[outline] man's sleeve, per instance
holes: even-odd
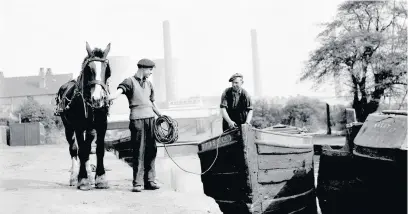
[[[127,78],[121,82],[118,86],[117,89],[121,89],[123,90],[123,94],[127,94],[126,95],[131,92],[132,92],[133,88],[132,87],[132,80],[131,82],[130,78]]]
[[[228,108],[227,95],[227,90],[225,90],[222,95],[221,98],[220,108]]]
[[[152,84],[150,83],[152,82],[149,82],[151,90],[150,98],[151,102],[154,102],[155,100],[154,89]]]
[[[251,96],[247,93],[245,93],[246,97],[246,108],[249,112],[249,110],[253,110],[252,100]]]

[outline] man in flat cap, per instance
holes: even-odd
[[[160,188],[155,181],[155,161],[157,150],[154,134],[155,115],[160,116],[161,115],[154,103],[154,91],[153,86],[150,81],[147,80],[155,67],[155,63],[148,59],[142,59],[137,63],[138,69],[135,75],[125,79],[117,88],[117,91],[109,97],[109,100],[117,99],[121,94],[125,94],[129,102],[130,114],[130,121],[129,128],[131,132],[131,141],[133,149],[133,187],[132,191],[137,192],[141,192],[142,188],[154,190]]]
[[[236,73],[231,76],[232,77],[228,81],[232,83],[232,87],[225,89],[221,97],[221,102],[220,106],[223,119],[223,131],[237,127],[243,124],[250,124],[252,118],[252,114],[253,108],[251,98],[247,91],[242,88],[243,78],[242,74]]]

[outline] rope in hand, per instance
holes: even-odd
[[[216,146],[217,144],[216,151],[216,155],[212,163],[208,168],[208,169],[201,173],[192,172],[184,169],[176,163],[170,155],[167,149],[166,144],[171,144],[177,141],[178,137],[178,126],[177,122],[168,116],[162,115],[157,118],[155,123],[154,130],[156,141],[163,144],[167,154],[172,161],[177,166],[182,170],[185,172],[197,175],[203,175],[209,171],[212,168],[218,157],[218,147],[219,139],[220,139],[222,135],[219,136],[216,141]],[[162,125],[162,123],[166,123],[167,129],[165,129]],[[224,131],[224,133],[229,131],[233,129],[229,129]]]

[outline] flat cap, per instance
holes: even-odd
[[[235,80],[237,78],[239,78],[237,77],[243,78],[243,75],[239,73],[236,73],[234,74],[230,77],[229,82],[231,82]]]
[[[139,68],[153,68],[155,67],[155,63],[151,60],[144,58],[140,60],[139,60],[137,64]]]

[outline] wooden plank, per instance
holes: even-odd
[[[255,138],[255,132],[253,128],[248,125],[242,125],[242,139],[244,147],[244,156],[247,167],[246,171],[247,173],[247,185],[251,188],[251,193],[249,196],[252,201],[250,202],[259,201],[260,196],[259,193],[259,185],[257,179],[258,168],[257,155],[257,149],[255,143],[254,144]],[[252,206],[251,212],[258,213],[262,210],[260,206]]]
[[[300,209],[304,207],[313,206],[313,203],[316,203],[314,195],[314,191],[315,190],[311,189],[303,193],[288,197],[276,199],[272,199],[266,200],[262,202],[262,209],[264,213],[272,213],[276,212],[283,213],[289,213]]]
[[[302,176],[306,176],[307,173],[313,169],[313,166],[310,162],[310,164],[303,168],[280,169],[262,170],[258,171],[258,182],[261,183],[277,183],[290,180],[291,179],[300,171],[298,170],[304,170],[305,172]]]
[[[215,149],[220,148],[228,146],[236,143],[239,142],[239,134],[241,134],[237,131],[231,131],[233,132],[228,132],[219,136],[215,137],[203,142],[198,145],[199,151],[197,152],[201,153],[212,150],[217,150]]]
[[[256,130],[255,133],[255,141],[259,144],[264,144],[279,145],[282,147],[295,147],[306,148],[313,147],[313,138],[312,136],[288,134],[284,133],[266,131],[260,130]]]
[[[299,194],[309,190],[310,189],[314,188],[314,173],[313,169],[308,171],[305,169],[298,169],[298,171],[288,180],[278,183],[261,183],[259,188],[259,192],[261,196],[262,200],[277,198],[286,197]]]
[[[313,147],[306,146],[308,147],[305,148],[295,148],[287,146],[276,145],[268,144],[261,144],[257,143],[257,146],[258,154],[294,154],[307,153],[313,151]]]
[[[258,158],[258,168],[261,169],[280,169],[295,168],[304,166],[309,165],[314,162],[313,161],[313,152],[307,152],[309,153],[296,154],[274,155],[259,155]]]
[[[201,153],[198,154],[200,160],[202,172],[206,171],[211,165],[214,161],[214,163],[210,170],[207,174],[216,173],[222,173],[238,171],[244,171],[247,167],[245,163],[243,149],[243,144],[234,144],[227,147],[223,147],[218,149],[218,156],[217,154],[217,150],[212,150]]]

